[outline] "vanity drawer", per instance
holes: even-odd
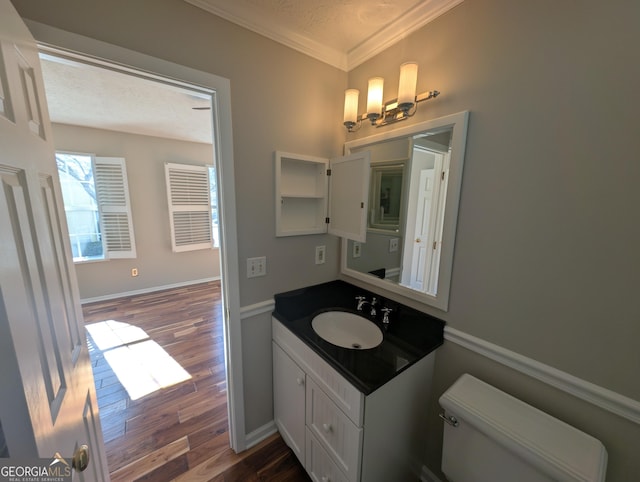
[[[314,482],[350,482],[346,475],[338,468],[316,437],[312,433],[309,429],[306,429],[306,464],[305,468]]]
[[[306,391],[306,427],[321,443],[340,470],[346,474],[351,481],[359,480],[361,449],[363,434],[363,430],[355,425],[331,400],[318,386],[312,379],[307,378]]]
[[[308,375],[313,377],[315,381],[345,414],[358,426],[362,426],[364,415],[364,395],[359,391],[307,345],[280,322],[272,317],[272,338]]]

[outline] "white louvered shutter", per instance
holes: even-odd
[[[104,242],[108,258],[136,258],[136,251],[126,171],[125,158],[96,157],[94,161],[94,176]]]
[[[213,248],[212,224],[208,167],[166,163],[165,167],[169,207],[172,247],[173,251],[177,252]]]

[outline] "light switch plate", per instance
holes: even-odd
[[[389,241],[389,252],[394,252],[398,251],[399,238],[391,238]]]
[[[250,278],[262,276],[266,276],[266,257],[261,257],[247,258],[247,277]]]
[[[316,246],[315,251],[315,264],[324,264],[325,262],[326,248],[323,244],[322,246]]]
[[[361,255],[361,243],[359,242],[354,241],[353,244],[353,252],[352,254],[353,258],[359,258]]]

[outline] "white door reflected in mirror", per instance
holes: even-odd
[[[360,244],[357,257],[353,256],[354,246],[351,241],[343,240],[341,271],[344,274],[446,311],[448,304],[458,207],[462,175],[468,117],[468,111],[346,143],[345,153],[369,151],[371,155],[371,181],[370,208],[372,212],[368,225],[366,242]],[[379,223],[384,199],[379,180],[392,166],[402,166],[401,189],[394,194],[394,199],[400,199],[400,212],[392,224]],[[391,238],[398,239],[401,249],[394,251],[388,249]],[[381,212],[373,213],[379,203]]]

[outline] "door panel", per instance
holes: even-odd
[[[11,457],[30,457],[51,458],[57,453],[70,459],[78,447],[87,444],[91,451],[91,462],[86,473],[74,473],[74,480],[101,481],[109,479],[100,426],[94,385],[85,337],[75,273],[72,261],[40,67],[35,42],[8,0],[0,1],[0,161],[0,290],[0,386],[9,387],[0,398],[0,418]]]
[[[83,321],[76,306],[74,306],[72,291],[72,278],[76,274],[69,272],[65,256],[66,225],[61,221],[61,213],[64,213],[64,206],[57,203],[54,187],[54,179],[50,176],[40,176],[41,196],[47,231],[47,235],[52,243],[51,261],[54,269],[49,273],[48,285],[55,289],[60,291],[56,293],[56,298],[60,304],[60,316],[66,321],[60,328],[60,347],[69,351],[73,365],[75,365],[85,340],[82,330]]]

